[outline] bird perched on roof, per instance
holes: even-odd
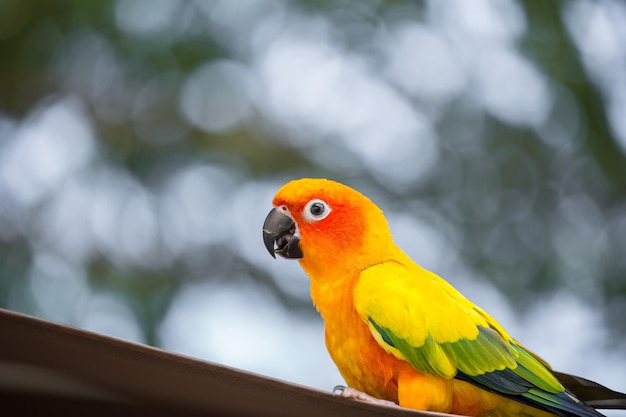
[[[287,183],[274,195],[273,206],[263,225],[264,244],[272,256],[297,259],[310,279],[311,297],[325,324],[325,340],[329,353],[349,387],[341,390],[343,396],[370,401],[390,401],[403,407],[475,416],[602,416],[595,408],[626,408],[626,396],[585,379],[553,371],[547,363],[517,342],[493,317],[465,297],[441,277],[419,266],[395,244],[382,211],[369,199],[354,189],[333,181],[322,179],[299,179]]]

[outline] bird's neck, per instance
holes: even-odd
[[[391,243],[386,250],[368,253],[364,252],[348,257],[338,253],[326,257],[324,262],[317,261],[307,262],[306,257],[300,260],[300,264],[310,279],[310,291],[313,302],[325,321],[333,314],[346,308],[351,308],[353,299],[353,289],[358,282],[362,271],[369,267],[394,259],[402,261],[406,256],[395,244]],[[332,259],[335,255],[339,259]]]
[[[345,275],[328,280],[320,280],[311,278],[311,287],[310,292],[313,303],[315,307],[320,314],[325,324],[326,330],[348,327],[357,325],[359,320],[358,316],[354,307],[353,298],[353,293],[354,287],[358,281],[358,276],[350,275]]]

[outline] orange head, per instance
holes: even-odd
[[[385,217],[380,209],[369,199],[354,189],[330,180],[305,178],[288,182],[277,193],[273,201],[274,207],[267,217],[263,229],[264,244],[272,256],[278,254],[286,258],[297,258],[307,273],[324,272],[331,269],[344,271],[355,268],[359,270],[382,260],[389,255],[389,250],[394,247]]]

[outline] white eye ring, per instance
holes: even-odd
[[[323,200],[315,199],[308,202],[303,211],[303,216],[306,220],[311,221],[318,221],[324,219],[331,212],[331,208]]]

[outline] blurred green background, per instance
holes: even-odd
[[[307,280],[297,263],[271,259],[262,244],[261,227],[275,191],[288,180],[305,176],[333,178],[360,190],[384,208],[397,241],[417,262],[443,276],[498,319],[522,342],[564,371],[580,374],[626,391],[626,285],[626,3],[618,0],[532,1],[364,1],[0,0],[0,307],[6,308],[324,389],[341,382],[323,347],[322,324],[309,300]]]

